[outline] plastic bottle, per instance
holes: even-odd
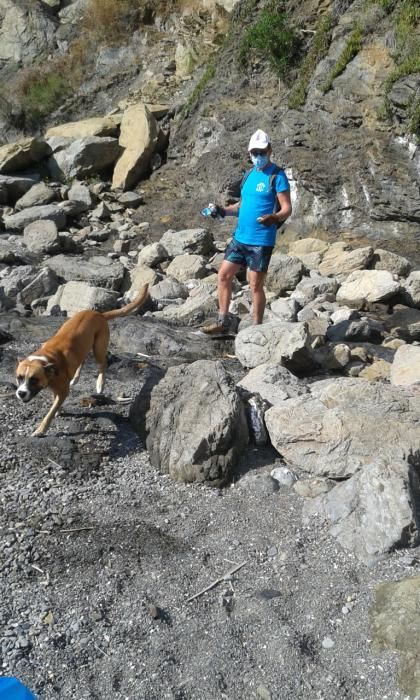
[[[213,203],[209,203],[208,206],[202,209],[201,214],[206,217],[210,217],[215,218],[216,210],[216,205]]]

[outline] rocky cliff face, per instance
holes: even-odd
[[[347,238],[393,239],[411,241],[419,231],[420,207],[418,180],[420,160],[416,137],[410,133],[404,120],[392,125],[382,117],[386,81],[394,66],[390,20],[372,3],[352,2],[341,12],[342,3],[300,3],[300,17],[308,28],[314,27],[314,12],[330,11],[337,19],[326,55],[316,66],[309,82],[305,103],[298,109],[288,108],[289,88],[268,76],[262,61],[240,79],[229,56],[232,46],[227,49],[215,77],[206,90],[194,115],[182,126],[173,142],[184,157],[188,152],[196,155],[190,171],[199,178],[202,172],[215,183],[215,193],[225,188],[238,165],[243,163],[248,136],[257,126],[266,129],[271,135],[277,161],[284,164],[291,180],[295,211],[286,230],[303,236],[313,231],[334,233]],[[364,24],[365,34],[360,49],[325,93],[322,88],[330,71],[344,51],[351,29],[358,22]],[[419,73],[394,85],[394,92],[409,90],[409,83],[419,91]]]
[[[146,187],[155,202],[173,200],[172,216],[182,213],[184,225],[198,213],[197,199],[222,199],[247,166],[246,146],[250,133],[260,126],[270,133],[277,162],[284,164],[292,185],[294,213],[286,229],[286,238],[311,234],[361,240],[365,238],[386,241],[396,250],[404,240],[405,253],[414,255],[420,219],[419,176],[420,156],[409,113],[418,98],[420,73],[414,56],[413,72],[389,83],[398,51],[398,3],[361,0],[290,0],[286,3],[287,19],[301,37],[301,57],[313,55],[312,65],[291,66],[286,80],[279,80],[269,68],[264,56],[252,59],[246,69],[237,65],[238,48],[246,28],[256,22],[268,3],[248,0],[189,0],[145,5],[140,29],[111,46],[99,43],[88,74],[80,86],[51,116],[54,123],[81,116],[107,112],[128,97],[169,103],[173,108],[167,164]],[[0,15],[3,70],[32,62],[44,50],[65,52],[88,7],[87,0],[23,3],[12,0],[0,0]],[[326,21],[323,52],[315,52],[322,21]],[[414,41],[419,28],[414,22],[410,41]],[[391,118],[385,118],[382,111],[386,100]],[[304,99],[293,99],[300,88]],[[307,70],[303,89],[301,74]]]

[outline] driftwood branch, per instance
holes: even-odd
[[[230,576],[231,576],[248,563],[248,561],[245,561],[238,565],[237,565],[231,569],[225,574],[214,581],[205,588],[200,591],[189,598],[188,598],[186,602],[190,602],[195,599],[201,596],[210,590]]]

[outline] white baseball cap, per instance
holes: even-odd
[[[265,149],[269,146],[270,142],[269,136],[265,132],[259,129],[254,133],[253,133],[250,139],[248,147],[248,151],[255,149]]]

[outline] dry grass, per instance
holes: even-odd
[[[138,28],[144,6],[141,0],[90,0],[84,18],[83,31],[93,38],[101,41],[105,40],[111,42],[119,40],[123,34],[130,30],[133,32]]]

